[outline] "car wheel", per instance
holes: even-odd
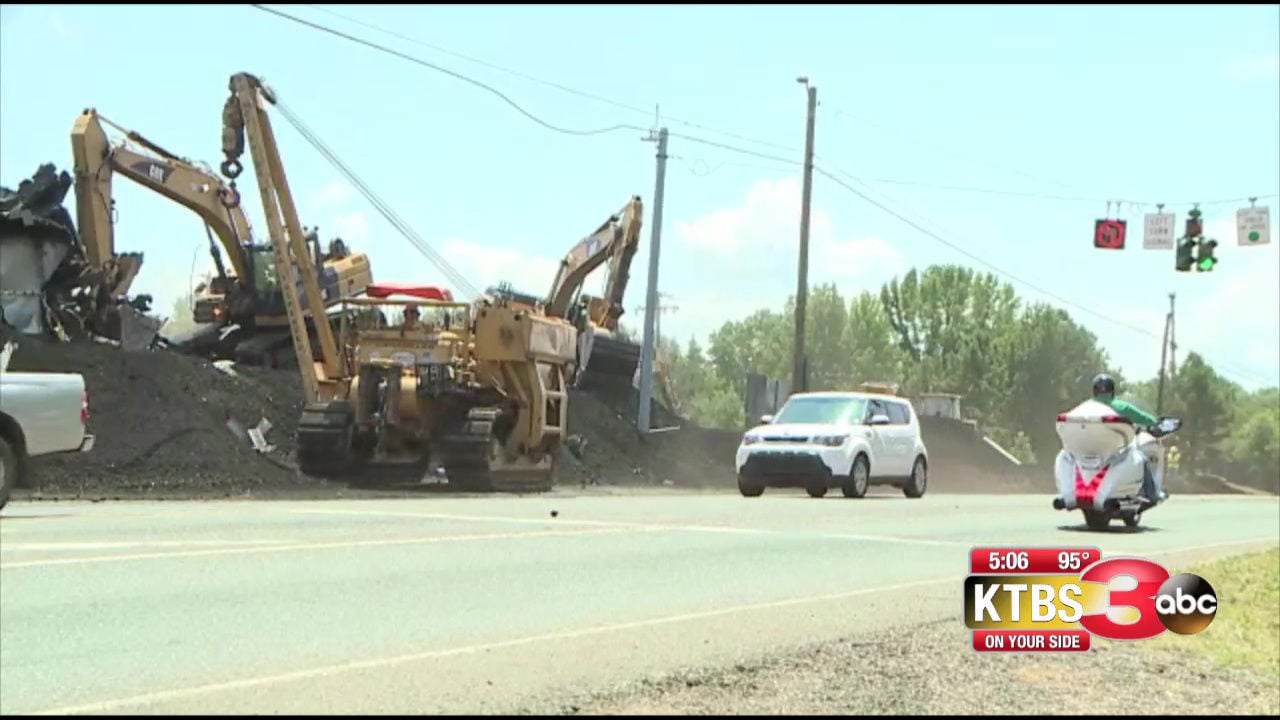
[[[17,484],[18,466],[16,454],[12,447],[4,438],[0,438],[0,508],[4,507],[10,498],[12,492]]]
[[[740,493],[745,497],[758,497],[762,495],[765,489],[764,484],[757,481],[752,481],[739,477],[738,482]]]
[[[1125,513],[1122,517],[1125,526],[1131,529],[1135,529],[1139,526],[1141,519],[1141,513],[1131,512],[1129,513]]]
[[[842,494],[848,498],[861,498],[865,496],[869,486],[869,464],[865,455],[858,455],[855,459],[849,474],[842,483]]]
[[[907,483],[902,489],[906,497],[915,499],[923,497],[927,488],[927,463],[923,457],[918,457],[913,466],[911,475]]]

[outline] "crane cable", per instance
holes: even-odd
[[[457,288],[472,299],[480,297],[482,293],[442,256],[437,252],[372,191],[319,137],[312,132],[292,110],[277,96],[275,104],[285,119],[340,173],[368,200],[389,223],[394,227]]]

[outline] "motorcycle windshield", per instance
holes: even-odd
[[[1137,431],[1130,423],[1105,404],[1090,400],[1058,416],[1056,429],[1065,451],[1078,458],[1092,458],[1105,459],[1121,451],[1134,440]]]

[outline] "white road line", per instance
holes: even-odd
[[[41,715],[102,714],[124,708],[193,697],[230,690],[238,690],[335,675],[353,671],[390,667],[420,661],[472,654],[551,641],[575,639],[621,631],[693,621],[758,610],[771,610],[819,602],[837,601],[870,594],[963,583],[963,574],[958,573],[952,576],[835,593],[750,604],[568,631],[410,654],[349,662],[278,674],[142,694],[129,697],[57,708],[25,714]],[[1144,556],[1175,554],[1227,547],[1277,542],[1274,537],[1208,544],[1148,552]]]
[[[627,532],[645,532],[644,529],[617,529],[610,528],[590,530],[554,530],[513,533],[495,533],[350,541],[310,543],[296,543],[283,545],[153,553],[49,559],[0,563],[0,570],[11,570],[25,568],[163,559],[313,551],[318,550],[476,541],[607,534],[619,534]]]
[[[143,547],[222,547],[279,545],[290,544],[296,541],[280,540],[214,540],[177,540],[173,541],[153,540],[83,542],[67,541],[43,542],[8,542],[0,543],[0,552],[21,551],[64,551]]]
[[[427,519],[482,523],[544,524],[548,522],[596,527],[628,528],[661,531],[783,536],[798,538],[826,539],[939,546],[972,547],[972,543],[957,541],[885,535],[875,535],[851,533],[810,533],[785,530],[726,526],[696,525],[556,518],[552,520],[541,518],[528,518],[508,516],[471,515],[402,511],[354,510],[320,508],[310,509],[286,509],[291,514],[357,515]]]
[[[699,620],[757,610],[770,610],[811,603],[841,600],[874,593],[906,590],[950,583],[961,583],[964,578],[948,577],[814,596],[742,605],[701,612],[689,613],[582,629],[403,655],[357,661],[273,675],[144,694],[126,698],[59,708],[31,713],[36,715],[101,714],[118,709],[230,690],[237,690],[334,675],[354,671],[388,667],[421,661],[483,652],[557,640],[569,640],[627,630]]]

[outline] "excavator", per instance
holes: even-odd
[[[240,194],[213,172],[171,152],[134,131],[125,130],[90,107],[76,119],[71,133],[78,226],[89,265],[103,270],[113,294],[123,296],[141,266],[142,255],[134,253],[115,254],[112,184],[116,172],[197,214],[203,220],[216,273],[210,282],[197,289],[194,299],[193,321],[212,330],[190,340],[198,347],[201,339],[216,338],[207,349],[213,356],[228,356],[239,363],[277,366],[289,361],[290,332],[271,245],[254,242],[249,222],[240,204]],[[330,242],[326,252],[321,252],[318,231],[312,230],[305,236],[315,260],[327,305],[331,307],[338,298],[362,292],[373,281],[367,255],[349,252],[341,238]],[[104,124],[124,134],[126,141],[113,145],[109,141]],[[231,266],[229,272],[222,253]]]
[[[233,74],[223,116],[223,173],[234,186],[246,145],[250,152],[277,268],[295,268],[301,283],[281,286],[304,392],[304,403],[296,434],[298,465],[304,474],[323,477],[345,477],[379,484],[443,473],[450,485],[469,491],[546,491],[554,484],[567,425],[567,380],[575,370],[578,333],[570,321],[483,294],[470,303],[456,302],[448,289],[383,283],[369,284],[362,296],[341,298],[340,305],[378,309],[373,313],[342,315],[336,334],[328,323],[305,324],[304,307],[320,308],[324,301],[277,146],[268,108],[274,106],[301,132],[301,124],[257,75]]]
[[[630,266],[639,244],[644,206],[639,196],[632,196],[619,212],[612,215],[593,232],[576,243],[564,257],[547,296],[541,299],[516,291],[507,284],[486,289],[490,295],[505,298],[517,306],[529,309],[541,307],[549,317],[564,318],[578,330],[580,344],[576,366],[578,371],[571,385],[584,389],[598,388],[608,385],[631,384],[639,363],[641,347],[620,335],[618,321],[624,312],[623,299],[630,275]],[[582,293],[582,285],[591,273],[607,263],[607,275],[603,297],[598,297]]]

